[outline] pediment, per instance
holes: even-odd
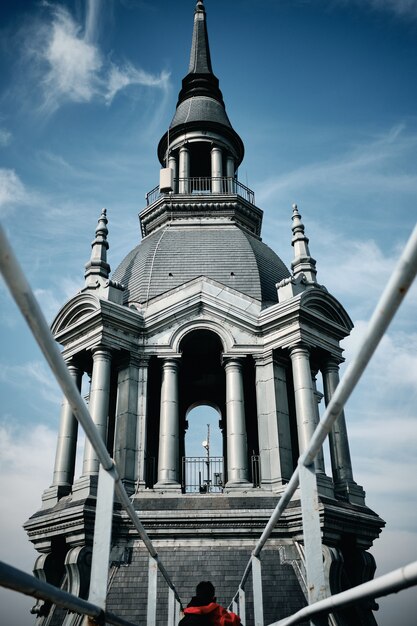
[[[77,324],[96,312],[100,309],[100,301],[96,296],[90,293],[80,293],[69,300],[60,310],[52,323],[51,328],[53,334],[56,335],[69,327]]]
[[[326,291],[319,289],[308,289],[301,296],[300,302],[301,306],[304,311],[310,311],[316,315],[321,317],[342,327],[349,333],[353,327],[353,323],[349,315],[339,301]]]
[[[169,316],[174,309],[180,307],[183,311],[194,306],[196,302],[204,303],[225,312],[230,311],[247,315],[256,319],[261,311],[261,303],[253,298],[224,285],[216,280],[203,276],[194,279],[176,288],[149,302],[147,308],[143,311],[144,319],[149,320],[156,314]]]

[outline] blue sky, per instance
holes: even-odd
[[[417,0],[206,0],[213,69],[219,78],[230,119],[245,143],[246,154],[238,178],[256,192],[256,204],[264,210],[263,239],[289,264],[291,260],[291,203],[298,202],[318,269],[318,279],[344,304],[356,325],[345,345],[347,360],[354,354],[375,304],[417,217]],[[172,118],[181,81],[187,71],[195,0],[109,0],[54,2],[4,1],[0,7],[0,216],[48,319],[83,285],[83,274],[100,209],[106,206],[109,218],[109,260],[113,269],[140,238],[137,214],[144,205],[144,195],[158,182],[157,144]],[[417,473],[417,290],[414,286],[346,409],[355,478],[367,490],[367,503],[388,522],[374,549],[380,573],[417,558],[417,515],[415,477]],[[61,396],[5,287],[1,283],[0,423],[1,493],[15,514],[2,521],[1,557],[29,571],[35,556],[19,526],[39,507],[41,491],[50,484]],[[380,602],[379,624],[410,626],[417,607],[414,591]],[[3,593],[0,599],[8,613],[8,626],[28,623],[28,602]]]

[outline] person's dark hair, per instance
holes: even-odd
[[[196,596],[208,602],[212,602],[215,595],[215,589],[213,585],[210,581],[201,581],[196,588]]]

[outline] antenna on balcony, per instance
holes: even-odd
[[[207,471],[207,477],[205,483],[206,481],[207,487],[207,493],[211,492],[210,491],[210,437],[210,424],[207,424],[207,439],[202,442],[202,446],[205,448],[207,455],[206,463]]]

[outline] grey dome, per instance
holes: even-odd
[[[223,104],[210,97],[200,95],[189,98],[178,105],[173,119],[170,126],[171,129],[182,124],[189,124],[193,122],[204,123],[210,122],[232,128]]]
[[[261,302],[265,305],[277,303],[276,283],[291,274],[279,257],[264,243],[234,225],[228,226],[172,226],[153,232],[128,254],[115,271],[111,277],[125,285],[124,303],[143,303],[182,285],[200,276],[204,276],[236,290]]]

